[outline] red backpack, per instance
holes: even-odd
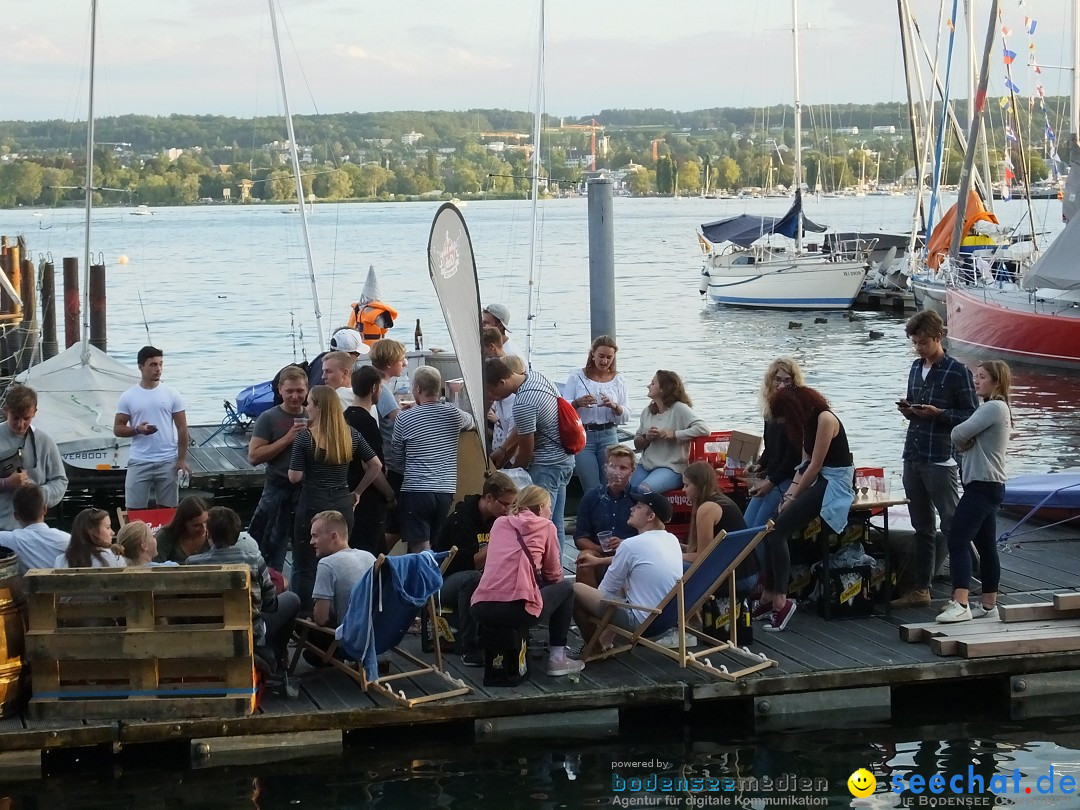
[[[533,387],[518,392],[537,390],[550,395],[556,397],[559,437],[559,442],[566,453],[573,455],[580,453],[586,445],[586,430],[575,407],[566,399],[543,388]]]

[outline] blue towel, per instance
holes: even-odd
[[[823,500],[821,511],[821,518],[838,534],[843,533],[847,526],[850,509],[855,497],[852,483],[854,475],[854,467],[823,467],[819,474],[826,479],[827,485]]]
[[[335,637],[339,640],[346,655],[351,659],[362,663],[367,680],[375,680],[378,676],[377,654],[375,649],[374,634],[371,611],[374,574],[374,567],[368,569],[356,584],[351,592],[345,616],[335,632]]]

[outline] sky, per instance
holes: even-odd
[[[285,68],[293,113],[490,108],[534,110],[540,0],[276,0]],[[755,107],[792,101],[791,6],[790,0],[546,0],[545,112],[555,115],[584,115],[608,108],[659,108],[685,110],[719,106]],[[282,111],[266,0],[99,0],[96,115],[153,114],[275,115]],[[4,0],[0,23],[0,119],[78,119],[85,116],[89,42],[89,0]],[[895,0],[799,0],[802,101],[811,105],[897,101],[906,98]],[[1039,63],[1059,66],[1072,61],[1068,11],[1074,0],[1002,0],[1003,23],[1015,30],[1008,46],[1019,54],[1016,83],[1030,93],[1025,15],[1039,21],[1034,40]],[[940,0],[910,0],[932,50],[935,46]],[[1069,93],[1066,71],[1046,69],[1042,80],[1049,95]],[[991,65],[991,94],[1003,92],[1004,78],[999,35]],[[978,43],[985,37],[989,0],[976,0]]]

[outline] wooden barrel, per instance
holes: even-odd
[[[22,578],[19,574],[17,556],[10,550],[0,545],[0,718],[17,712],[21,707],[23,700],[23,664],[24,642]]]

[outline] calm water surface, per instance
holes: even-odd
[[[1069,719],[1029,724],[1007,723],[758,734],[754,739],[734,737],[718,722],[712,731],[659,730],[636,739],[621,737],[502,739],[495,741],[358,745],[344,751],[260,764],[216,764],[212,753],[205,768],[189,769],[178,760],[174,768],[128,766],[114,771],[73,773],[30,780],[9,777],[0,783],[0,801],[5,807],[280,808],[453,808],[457,810],[493,810],[497,808],[666,807],[777,807],[782,798],[801,797],[807,804],[793,806],[890,808],[929,806],[909,791],[899,795],[891,790],[898,776],[906,787],[912,776],[963,775],[960,797],[951,796],[937,807],[1003,806],[1076,808],[1080,800],[1057,789],[1063,774],[1080,775],[1080,725]],[[700,779],[728,789],[688,791],[631,790],[633,778],[648,780],[653,773],[660,779]],[[874,795],[854,799],[847,786],[848,777],[859,768],[870,769],[878,782]],[[979,790],[979,778],[988,789],[995,775],[1008,778],[1006,795],[995,797]],[[1054,771],[1055,792],[1040,796],[1037,779]],[[809,789],[799,789],[797,780],[813,780]]]
[[[697,409],[716,428],[758,429],[757,391],[766,364],[779,353],[797,357],[812,384],[829,396],[847,429],[858,463],[898,469],[905,424],[895,410],[913,356],[903,333],[903,318],[872,313],[830,314],[826,324],[814,324],[815,314],[725,310],[704,303],[697,291],[701,261],[693,229],[701,222],[741,213],[777,213],[788,204],[783,200],[618,199],[615,204],[619,368],[627,379],[634,413],[646,404],[645,386],[656,368],[673,368],[683,376]],[[153,217],[130,216],[125,208],[95,211],[93,250],[109,264],[109,351],[126,363],[148,339],[166,351],[166,380],[184,392],[193,423],[218,422],[223,402],[247,384],[269,378],[283,363],[319,352],[297,214],[283,214],[281,206],[158,208]],[[399,327],[390,334],[410,346],[416,320],[420,318],[428,347],[449,345],[439,306],[427,274],[426,242],[437,203],[318,205],[310,218],[325,331],[345,322],[350,302],[359,296],[369,264],[376,267],[384,298],[400,311]],[[585,198],[543,202],[537,316],[534,323],[534,365],[559,381],[584,362],[589,340],[587,206]],[[1011,472],[1046,471],[1080,464],[1080,425],[1074,411],[1080,396],[1080,376],[1020,371],[1017,382],[1016,415],[1021,437],[1011,446]],[[530,208],[523,202],[470,202],[464,210],[477,258],[483,300],[506,303],[512,310],[511,336],[524,347]],[[82,254],[82,214],[73,209],[40,212],[0,210],[0,234],[25,233],[35,256],[46,251],[56,258]],[[807,202],[810,215],[837,228],[907,229],[912,198],[850,198]],[[1038,226],[1052,232],[1060,228],[1059,202],[1041,200],[1035,214]],[[998,210],[1003,222],[1018,222],[1025,206],[1015,201]]]

